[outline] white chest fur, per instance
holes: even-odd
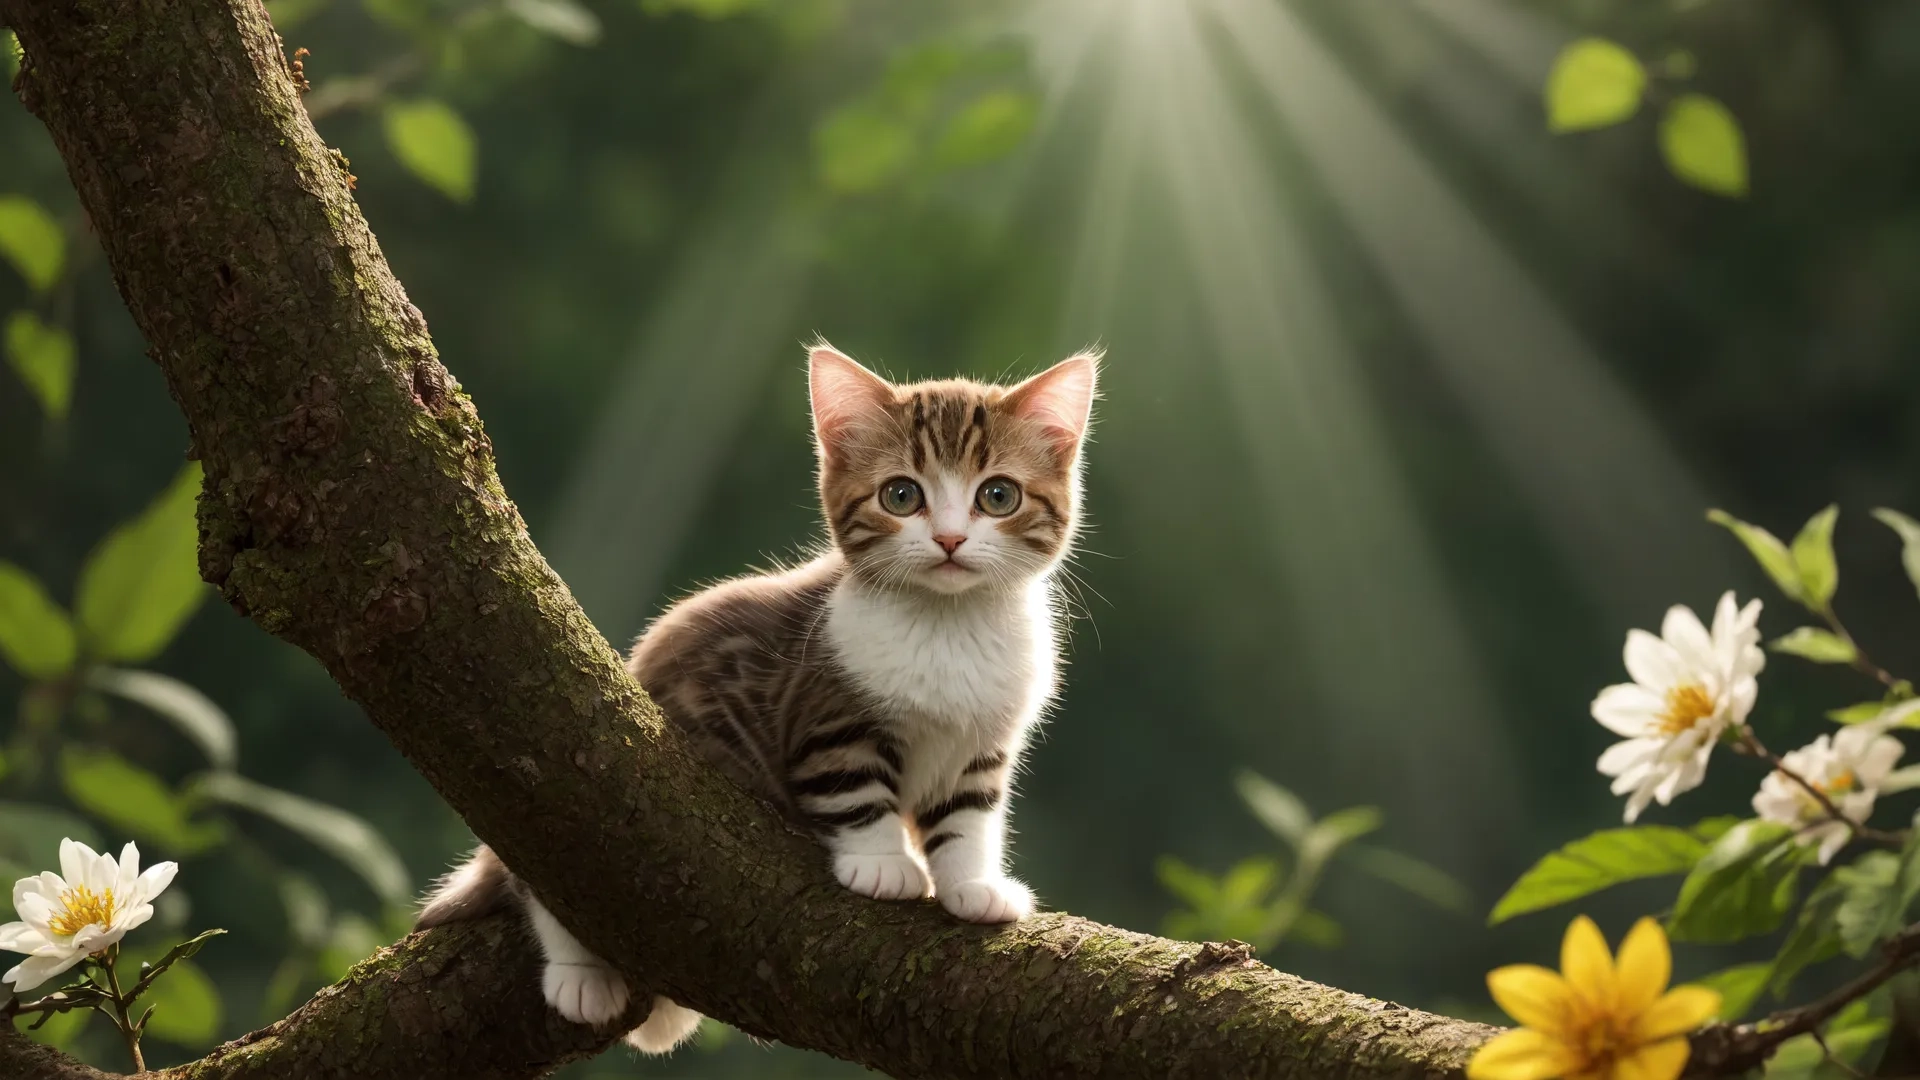
[[[1055,642],[1046,581],[1037,581],[1018,593],[995,592],[944,597],[866,588],[848,579],[837,587],[829,603],[826,630],[841,663],[866,691],[915,722],[989,729],[1001,734],[1033,721],[1053,693],[1056,676]]]

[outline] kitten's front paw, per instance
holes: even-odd
[[[1005,877],[972,880],[940,888],[939,898],[943,906],[960,920],[977,923],[1005,923],[1017,921],[1033,913],[1034,903],[1030,889],[1022,883]]]
[[[860,895],[882,900],[921,899],[931,894],[931,883],[925,871],[915,859],[905,853],[872,855],[842,853],[835,855],[833,863],[837,880],[846,888]]]
[[[602,1027],[621,1017],[628,1005],[629,989],[619,973],[604,964],[548,963],[543,972],[543,991],[547,1003],[569,1022]]]

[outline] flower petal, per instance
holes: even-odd
[[[1668,980],[1673,977],[1673,951],[1667,944],[1667,933],[1653,919],[1640,919],[1627,933],[1626,940],[1621,942],[1618,969],[1620,980],[1620,1013],[1630,1017],[1644,1011],[1666,992]]]
[[[59,855],[61,869],[59,874],[67,883],[84,884],[86,868],[94,856],[92,849],[70,838],[64,838],[60,846]]]
[[[99,853],[94,856],[87,869],[86,885],[97,895],[103,895],[115,886],[119,871],[118,861],[111,854]]]
[[[1699,985],[1684,985],[1670,990],[1634,1019],[1632,1033],[1635,1042],[1651,1042],[1690,1032],[1718,1013],[1722,1006],[1722,995],[1717,991]]]
[[[1571,1074],[1578,1067],[1578,1059],[1569,1047],[1543,1033],[1523,1028],[1501,1034],[1482,1046],[1467,1067],[1468,1080],[1551,1080]]]
[[[32,893],[19,898],[16,904],[16,912],[20,919],[39,928],[46,929],[56,909],[55,903],[43,896]]]
[[[1635,682],[1657,694],[1663,695],[1672,688],[1690,680],[1691,674],[1679,655],[1669,643],[1645,631],[1636,629],[1629,632],[1623,655],[1625,666]]]
[[[1572,921],[1563,938],[1561,958],[1562,974],[1580,996],[1597,1011],[1612,1013],[1617,999],[1617,979],[1612,955],[1600,930],[1591,918],[1581,914]]]
[[[1594,719],[1617,734],[1630,738],[1642,736],[1655,726],[1659,715],[1665,707],[1664,699],[1657,693],[1636,683],[1622,683],[1606,687],[1596,696],[1589,709]]]
[[[1687,1039],[1675,1038],[1647,1045],[1620,1059],[1615,1064],[1612,1080],[1677,1080],[1684,1068],[1689,1057],[1690,1047]]]
[[[45,936],[39,929],[24,922],[11,922],[0,926],[0,951],[30,953],[45,942]]]
[[[148,903],[162,893],[174,879],[178,869],[177,863],[169,860],[155,864],[140,875],[129,901],[131,903]]]
[[[139,876],[139,854],[136,844],[130,841],[123,848],[116,869],[114,888],[116,897],[123,897],[129,894]]]
[[[0,980],[11,984],[17,995],[32,989],[64,972],[82,960],[86,954],[75,951],[67,954],[33,956],[8,971]]]
[[[113,929],[123,935],[137,928],[150,920],[154,912],[152,905],[143,903],[116,913]]]
[[[56,900],[65,891],[66,883],[60,876],[49,871],[32,877],[17,879],[13,891],[13,902],[17,913],[26,897],[37,897],[49,902]]]
[[[1544,967],[1524,964],[1501,967],[1487,974],[1487,984],[1494,1001],[1516,1021],[1523,1026],[1551,1033],[1559,1033],[1578,1002],[1573,989],[1560,974]]]
[[[1661,636],[1691,670],[1698,672],[1719,670],[1721,665],[1715,655],[1715,642],[1697,616],[1691,609],[1682,605],[1675,605],[1669,609],[1663,622]]]
[[[1613,745],[1604,752],[1596,764],[1597,771],[1604,775],[1624,778],[1635,766],[1644,764],[1657,757],[1662,747],[1660,740],[1642,738],[1631,738]],[[1637,779],[1627,786],[1637,783]],[[1616,790],[1616,794],[1624,792]]]

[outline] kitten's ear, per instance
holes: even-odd
[[[1061,457],[1069,459],[1074,456],[1089,427],[1092,402],[1096,395],[1097,370],[1102,354],[1099,350],[1089,350],[1070,357],[1015,387],[1004,401],[1013,415],[1041,424]]]
[[[822,339],[809,348],[810,397],[817,445],[823,457],[837,457],[854,423],[880,409],[892,400],[893,388],[888,382],[829,345]]]

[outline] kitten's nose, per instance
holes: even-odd
[[[966,536],[957,534],[934,535],[933,540],[950,556],[965,542]]]

